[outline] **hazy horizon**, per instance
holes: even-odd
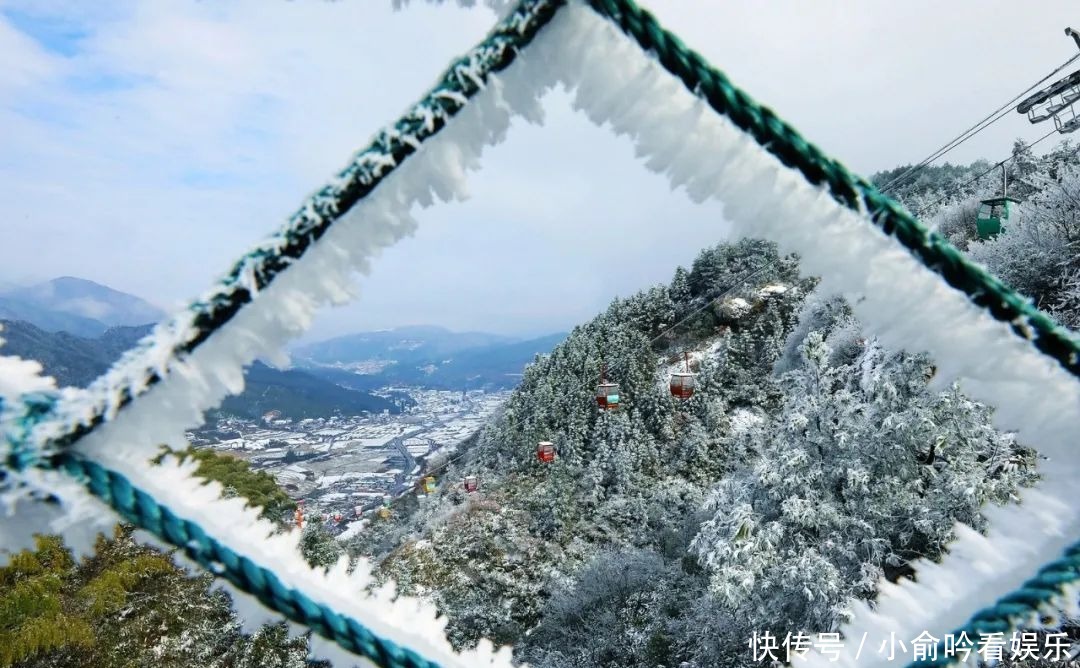
[[[0,52],[9,65],[0,75],[0,126],[0,196],[6,203],[0,281],[32,282],[70,274],[128,292],[171,312],[202,291],[250,246],[268,234],[375,132],[423,93],[450,59],[479,40],[495,20],[490,10],[418,3],[395,13],[389,3],[188,2],[87,4],[66,0],[0,0]],[[321,312],[307,341],[413,323],[526,337],[568,330],[600,313],[612,299],[669,280],[677,264],[688,267],[700,250],[725,239],[728,229],[719,204],[695,205],[641,165],[629,142],[593,125],[570,108],[566,94],[557,90],[543,101],[548,116],[543,128],[515,122],[507,141],[486,151],[480,172],[469,176],[470,200],[418,211],[420,230],[376,259],[354,305]],[[1062,32],[1075,7],[1069,2],[1043,2],[1038,11],[1008,2],[857,4],[735,2],[713,5],[654,0],[646,5],[743,88],[797,126],[806,137],[862,174],[916,162],[1076,52]],[[1045,131],[1013,113],[948,156],[955,164],[1007,156],[1015,137],[1036,138]],[[740,26],[716,39],[716,26]],[[421,39],[424,49],[400,49]]]

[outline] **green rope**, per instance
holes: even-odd
[[[826,187],[834,199],[857,212],[868,212],[872,221],[953,286],[1075,375],[1080,375],[1080,347],[1069,332],[960,254],[941,237],[927,229],[897,203],[809,143],[770,110],[759,105],[630,0],[589,0],[590,5],[658,58],[663,66],[719,113],[726,116],[784,164],[800,172],[813,185]],[[453,64],[434,89],[389,131],[383,132],[330,184],[309,199],[281,231],[240,260],[219,284],[174,321],[184,331],[172,353],[181,358],[222,327],[282,271],[298,259],[336,221],[418,147],[420,141],[434,135],[479,90],[488,74],[507,67],[566,0],[523,0],[468,57]],[[32,427],[47,421],[58,421],[52,401],[26,396],[16,410],[2,404],[6,469],[18,472],[31,465],[60,469],[77,478],[128,520],[184,550],[188,556],[293,621],[297,621],[384,668],[435,668],[435,664],[374,634],[354,620],[345,617],[283,585],[272,572],[239,555],[207,535],[197,524],[179,517],[117,473],[63,450],[50,456],[35,448]],[[974,616],[965,629],[978,631],[1007,629],[1062,594],[1068,586],[1080,580],[1080,547],[1079,543],[1018,590]],[[73,422],[49,443],[53,447],[68,445],[104,421],[111,392],[123,406],[161,378],[157,366],[147,365],[141,378],[122,387],[96,385],[91,391],[96,400],[90,419]],[[149,339],[128,357],[136,360],[153,346]]]
[[[1069,587],[1075,587],[1080,580],[1080,541],[1067,548],[1063,557],[1041,568],[1037,575],[1023,584],[1019,589],[1002,597],[992,605],[974,614],[966,624],[952,632],[954,638],[965,632],[968,638],[977,639],[981,634],[1006,633],[1023,625],[1024,621],[1036,618],[1042,610],[1052,607],[1056,601],[1068,594]],[[943,668],[955,662],[957,657],[945,657],[945,640],[940,640],[934,658],[918,660],[908,664],[907,668]]]
[[[302,624],[382,668],[438,668],[437,664],[374,634],[358,622],[311,600],[298,590],[286,588],[273,572],[237,554],[205,533],[196,523],[179,517],[144,491],[134,488],[124,476],[73,453],[69,446],[107,420],[109,405],[125,406],[163,378],[163,365],[155,362],[153,334],[126,355],[119,365],[138,370],[119,381],[105,375],[78,396],[61,398],[58,393],[24,395],[14,402],[0,402],[0,487],[14,488],[21,484],[16,474],[31,467],[61,470],[77,479],[124,518],[184,551],[192,559],[288,619]],[[428,139],[438,133],[485,84],[491,74],[507,68],[564,4],[566,0],[522,0],[477,47],[451,65],[433,89],[389,129],[382,132],[331,182],[306,201],[280,230],[236,262],[225,277],[164,327],[176,343],[171,351],[173,358],[183,358],[231,320],[249,301],[303,255],[335,223]]]
[[[60,455],[59,466],[63,471],[84,483],[90,491],[132,524],[179,548],[190,558],[212,573],[227,580],[238,589],[257,598],[264,606],[281,614],[290,620],[304,625],[347,650],[367,659],[381,668],[439,668],[438,664],[422,657],[416,653],[374,633],[359,622],[309,598],[299,590],[286,587],[272,571],[237,553],[210,536],[195,522],[181,518],[144,491],[133,486],[123,475],[69,453]]]
[[[111,406],[123,406],[161,380],[168,370],[155,350],[159,332],[164,332],[163,338],[175,342],[169,352],[174,359],[188,355],[235,316],[286,269],[301,258],[348,211],[369,194],[427,140],[437,134],[484,87],[490,75],[508,67],[556,13],[566,0],[522,0],[478,45],[452,63],[429,92],[390,127],[376,134],[370,145],[356,154],[347,166],[318,191],[307,199],[282,227],[234,263],[224,277],[182,311],[129,351],[115,367],[127,370],[121,379],[105,375],[89,387],[89,408],[82,397],[74,411],[59,406],[58,424],[49,435],[54,449],[71,445],[105,420]]]
[[[769,109],[760,105],[662,26],[654,17],[631,0],[587,0],[593,9],[613,22],[644,49],[655,54],[664,68],[683,82],[687,89],[706,100],[714,110],[725,116],[786,165],[800,172],[810,184],[826,187],[834,200],[858,213],[868,212],[871,220],[887,234],[892,235],[919,260],[996,319],[1009,324],[1015,334],[1028,341],[1075,376],[1080,377],[1080,345],[1074,335],[974,263],[935,232],[929,230],[897,202],[880,192],[873,184],[851,173],[838,161],[827,156]],[[990,607],[975,614],[961,630],[970,633],[1003,631],[1015,628],[1065,593],[1067,588],[1080,582],[1080,542],[1069,548],[1064,557],[1043,567],[1037,576]],[[947,666],[954,658],[912,663],[911,668],[918,666]]]
[[[678,37],[663,28],[654,17],[631,0],[587,0],[592,9],[613,22],[644,49],[655,54],[663,67],[680,80],[689,90],[754,138],[758,144],[786,165],[800,172],[810,184],[826,187],[835,201],[859,213],[867,212],[871,220],[886,233],[893,236],[928,268],[942,276],[949,285],[965,293],[970,300],[998,320],[1009,324],[1015,334],[1028,341],[1075,376],[1080,376],[1080,341],[1028,301],[968,259],[941,236],[925,227],[898,203],[805,140],[795,129],[734,85],[699,54],[685,46]]]

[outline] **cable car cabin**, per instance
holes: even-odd
[[[692,397],[696,388],[696,381],[695,374],[687,372],[677,372],[672,374],[670,381],[670,391],[673,397],[681,399],[688,399]]]
[[[1012,215],[1019,201],[1010,197],[996,197],[981,201],[976,223],[976,229],[978,237],[983,240],[991,239],[1004,229],[1004,225]]]
[[[463,484],[466,492],[471,493],[476,492],[478,488],[478,479],[475,475],[465,476]]]
[[[436,491],[436,478],[432,476],[428,476],[423,479],[421,487],[426,494],[430,494]]]
[[[556,456],[554,444],[550,442],[539,442],[536,453],[538,460],[545,463],[550,463],[554,461]]]
[[[597,387],[596,396],[597,404],[601,410],[614,410],[618,408],[620,400],[619,391],[619,385],[616,383],[602,383]]]

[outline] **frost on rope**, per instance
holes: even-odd
[[[5,356],[0,354],[0,402],[6,403],[18,398],[22,393],[37,392],[47,392],[56,390],[55,380],[49,376],[41,376],[43,369],[39,362],[32,360],[24,360],[15,356]],[[0,324],[0,353],[3,352],[4,339],[2,337],[4,325]]]
[[[821,291],[846,294],[867,331],[892,348],[930,352],[938,366],[938,384],[959,379],[966,394],[996,407],[994,422],[1001,430],[1016,431],[1021,441],[1035,446],[1052,461],[1038,490],[1026,490],[1019,506],[985,509],[990,528],[987,538],[965,527],[957,527],[957,537],[941,564],[917,563],[919,583],[883,584],[874,613],[864,604],[856,604],[856,619],[843,630],[855,637],[865,631],[910,638],[927,629],[939,636],[966,621],[970,614],[1018,586],[1080,534],[1080,509],[1073,504],[1072,481],[1080,471],[1080,460],[1071,455],[1071,435],[1080,430],[1080,386],[1058,364],[1040,353],[944,282],[863,217],[837,204],[824,190],[812,186],[698,98],[610,23],[575,1],[557,18],[567,31],[560,50],[545,54],[576,94],[574,105],[598,125],[608,124],[617,134],[629,136],[648,167],[667,176],[674,187],[683,186],[694,202],[716,197],[725,204],[725,215],[742,235],[776,240],[782,253],[797,252],[807,274],[822,276]],[[864,656],[860,666],[875,665]]]
[[[507,10],[511,5],[510,0],[482,0],[482,4],[495,11],[500,14]],[[430,4],[443,4],[446,2],[454,2],[463,7],[470,8],[476,6],[478,0],[424,0]],[[401,10],[409,5],[411,0],[392,0],[392,5],[395,10]]]
[[[171,376],[74,446],[77,452],[93,456],[97,462],[126,476],[134,486],[151,491],[160,503],[194,522],[234,551],[277,573],[283,584],[356,619],[376,633],[445,666],[510,665],[510,648],[495,653],[489,642],[458,657],[443,636],[444,620],[438,620],[433,605],[404,597],[393,602],[392,589],[386,588],[369,597],[363,591],[371,581],[369,563],[362,561],[350,576],[343,560],[327,574],[311,569],[301,558],[296,534],[273,535],[273,525],[259,518],[257,509],[245,508],[242,499],[220,499],[220,485],[193,478],[193,462],[179,465],[170,457],[159,466],[147,466],[148,442],[180,446],[185,428],[199,424],[202,410],[242,386],[242,363],[267,352],[308,323],[319,297],[339,293],[350,266],[365,267],[369,256],[416,227],[410,213],[414,205],[465,198],[464,174],[478,167],[483,145],[500,142],[509,126],[511,111],[535,121],[541,115],[534,84],[545,79],[528,64],[527,56],[498,77],[490,76],[486,89],[374,190],[332,227],[301,261],[283,273],[228,324],[177,365]],[[332,643],[317,641],[312,646],[316,655],[331,658],[342,652]],[[246,608],[246,595],[237,599]]]
[[[33,469],[17,473],[8,470],[0,480],[0,566],[6,565],[11,555],[25,549],[35,549],[33,534],[53,532],[66,535],[69,546],[77,558],[91,552],[97,533],[111,527],[112,521],[102,519],[110,516],[109,510],[77,483],[61,473]],[[57,393],[54,378],[42,375],[42,366],[36,361],[0,355],[0,429],[5,431],[13,425],[18,416],[12,414],[18,398],[25,393]],[[65,506],[47,501],[52,494],[70,500]],[[0,456],[6,457],[9,445],[5,440],[0,440]],[[0,337],[0,353],[4,341]]]

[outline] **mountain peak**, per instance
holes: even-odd
[[[165,315],[162,310],[139,297],[120,291],[90,280],[71,276],[62,276],[37,284],[11,289],[0,295],[0,315],[14,319],[23,319],[50,331],[68,331],[84,336],[96,336],[109,327],[143,325],[161,320]]]

